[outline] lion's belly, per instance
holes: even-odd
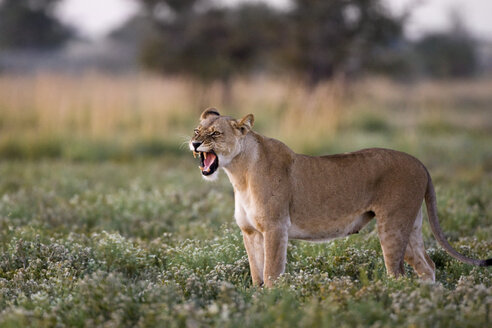
[[[366,214],[359,215],[333,220],[328,219],[324,220],[316,220],[310,224],[297,224],[291,221],[291,225],[288,232],[289,239],[296,239],[317,242],[322,242],[356,233],[366,225],[372,217],[371,217]]]

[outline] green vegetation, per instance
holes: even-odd
[[[214,183],[204,182],[187,147],[168,145],[152,133],[141,133],[137,125],[130,140],[120,140],[125,157],[109,156],[117,142],[109,137],[118,127],[110,115],[103,131],[77,143],[62,129],[52,129],[53,143],[40,147],[28,138],[19,140],[20,148],[53,155],[6,156],[6,151],[0,153],[0,327],[104,326],[131,327],[182,327],[186,326],[251,327],[487,327],[492,320],[492,269],[469,266],[452,259],[437,244],[425,222],[424,229],[426,246],[437,267],[437,284],[420,282],[408,266],[405,278],[397,280],[387,278],[374,221],[358,234],[321,245],[295,241],[289,244],[287,271],[274,289],[252,288],[247,258],[240,233],[234,222],[232,189],[224,174]],[[451,91],[453,99],[425,94],[432,86],[426,86],[420,91],[395,88],[376,97],[359,94],[336,116],[326,132],[311,111],[319,114],[315,100],[303,108],[305,116],[291,124],[296,98],[282,108],[271,102],[253,100],[265,107],[252,106],[248,109],[257,114],[259,129],[267,134],[279,136],[298,150],[313,153],[345,152],[368,146],[382,146],[404,150],[418,157],[430,168],[436,187],[441,225],[453,246],[463,253],[476,258],[492,256],[492,136],[489,94],[477,92],[465,111],[454,105],[462,94]],[[23,127],[12,123],[16,113],[3,112],[2,146]],[[160,121],[163,126],[175,125],[181,136],[191,132],[196,118],[180,122]],[[43,124],[35,123],[40,135],[48,135]],[[79,144],[81,156],[68,156],[66,151],[76,152]],[[43,111],[38,109],[38,122],[43,122]],[[102,157],[89,157],[98,148]],[[417,100],[426,106],[416,109]],[[89,124],[84,134],[94,131]],[[330,95],[322,100],[329,105]]]
[[[53,326],[56,322],[72,326],[90,326],[108,324],[128,326],[182,326],[189,324],[227,326],[341,326],[394,326],[414,324],[418,326],[454,325],[484,328],[490,317],[492,273],[490,269],[470,267],[449,257],[426,231],[426,241],[437,267],[437,284],[431,285],[419,282],[409,269],[406,279],[395,281],[386,277],[381,252],[373,223],[358,235],[325,244],[294,242],[289,245],[287,274],[273,290],[257,290],[251,286],[248,264],[239,230],[233,222],[233,195],[225,176],[213,184],[202,181],[190,158],[178,158],[126,163],[68,163],[64,161],[14,162],[0,164],[2,197],[0,201],[0,326]],[[478,183],[458,181],[453,177],[439,180],[438,187],[441,222],[457,249],[471,256],[484,258],[491,255],[492,177],[484,174]]]

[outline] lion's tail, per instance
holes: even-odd
[[[485,260],[481,260],[469,258],[460,253],[453,248],[449,243],[444,235],[438,220],[437,212],[436,197],[434,187],[429,173],[427,171],[428,178],[428,182],[425,197],[425,199],[427,210],[430,226],[434,236],[441,246],[453,257],[461,261],[472,265],[483,266],[492,266],[492,258]]]

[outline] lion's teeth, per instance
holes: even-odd
[[[210,172],[211,169],[209,168],[208,167],[205,171],[205,168],[201,166],[199,166],[199,169],[202,171],[207,173]]]
[[[206,160],[207,156],[207,152],[204,152],[204,157]]]
[[[195,159],[198,154],[196,151],[195,151],[193,151],[193,155]]]

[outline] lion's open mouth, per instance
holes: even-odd
[[[198,152],[200,159],[200,165],[199,167],[202,172],[202,176],[203,175],[207,176],[212,174],[217,170],[219,165],[219,161],[218,157],[215,152],[212,150],[208,152]],[[194,155],[198,154],[194,151]]]

